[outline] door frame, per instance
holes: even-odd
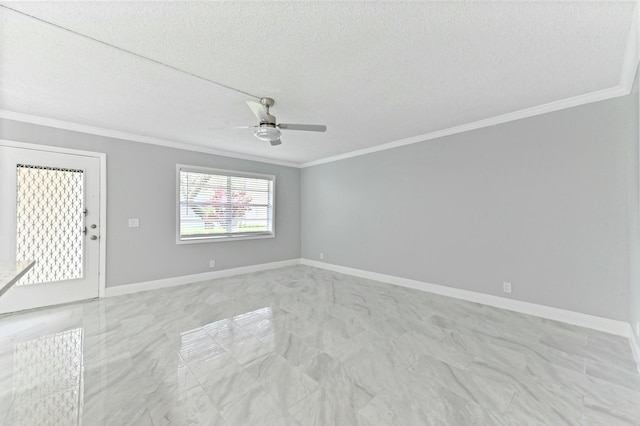
[[[106,214],[107,210],[107,180],[106,153],[73,149],[40,144],[22,142],[0,139],[0,146],[10,147],[57,153],[77,155],[98,158],[100,162],[99,185],[100,221],[99,258],[98,270],[99,278],[99,298],[105,297],[106,281],[106,260],[107,226]]]

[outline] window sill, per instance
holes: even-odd
[[[261,239],[274,238],[276,234],[272,233],[271,234],[249,235],[228,236],[212,237],[200,237],[185,239],[181,239],[178,237],[175,243],[179,245],[184,244],[190,244],[213,243],[222,242],[237,241],[248,240]]]

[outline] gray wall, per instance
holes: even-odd
[[[630,214],[629,218],[630,230],[630,320],[638,345],[640,341],[637,334],[640,323],[640,180],[639,171],[640,167],[639,156],[640,155],[638,142],[640,138],[640,132],[638,128],[640,119],[639,114],[639,110],[640,96],[638,88],[638,73],[636,73],[636,77],[631,95],[635,100],[633,113],[635,114],[636,124],[636,140],[633,146],[633,150],[629,157],[629,162],[634,173],[631,177],[631,182],[629,195],[630,203]]]
[[[618,320],[629,320],[630,266],[629,234],[630,226],[629,190],[638,177],[629,158],[637,155],[637,98],[626,96],[385,151],[302,169],[302,257],[317,260],[321,251],[326,262],[504,297],[501,284],[507,280],[513,284],[511,298]]]
[[[502,281],[512,281],[515,299],[631,322],[640,321],[640,233],[638,223],[638,100],[637,83],[632,95],[306,169],[298,169],[125,141],[0,119],[0,138],[5,139],[108,153],[107,286],[112,286],[210,271],[208,259],[215,259],[219,269],[304,257],[318,260],[322,251],[326,262],[501,296]],[[175,245],[175,163],[183,163],[277,175],[276,239],[188,245]],[[127,218],[140,217],[141,228],[127,228]]]
[[[300,258],[300,169],[157,146],[86,134],[0,119],[0,139],[41,144],[107,153],[107,264],[106,279],[108,287],[211,271],[209,259],[216,259],[216,270]],[[175,241],[176,181],[176,163],[276,175],[276,237],[272,239],[177,245]],[[140,228],[128,228],[128,218],[140,218]]]

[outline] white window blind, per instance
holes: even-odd
[[[213,169],[200,168],[178,165],[178,242],[202,242],[206,241],[258,237],[268,237],[274,235],[273,222],[274,176],[262,175]]]

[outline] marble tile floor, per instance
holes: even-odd
[[[561,323],[304,266],[280,269],[0,317],[0,425],[225,425],[229,426],[278,425],[640,425],[640,380],[627,339]]]

